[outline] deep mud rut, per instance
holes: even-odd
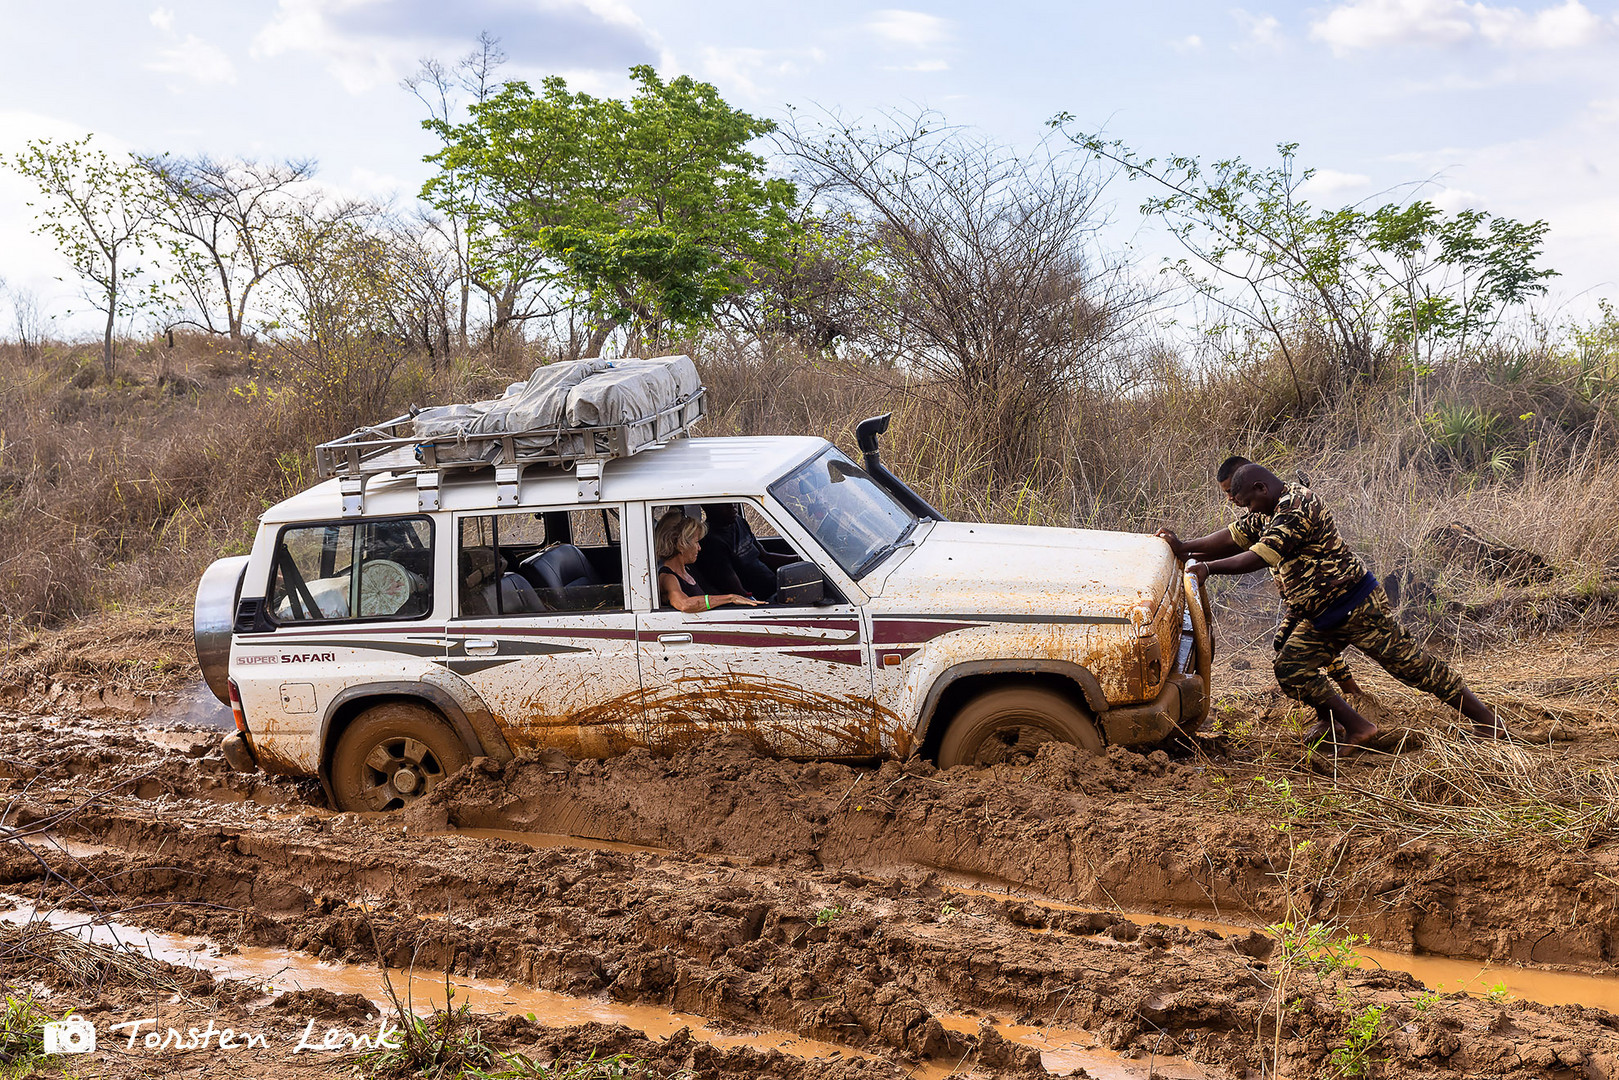
[[[542,1059],[590,1051],[634,1053],[661,1075],[831,1077],[1036,1076],[1083,1067],[1095,1076],[1596,1076],[1619,1074],[1619,1019],[1589,1004],[1615,1001],[1615,982],[1591,979],[1553,1005],[1510,994],[1433,993],[1405,972],[1304,963],[1259,927],[1286,919],[1330,922],[1396,954],[1420,951],[1608,976],[1619,941],[1619,854],[1606,842],[1580,848],[1549,840],[1483,848],[1362,828],[1281,828],[1265,813],[1210,809],[1229,772],[1194,751],[1087,759],[1054,747],[1026,767],[939,772],[921,763],[870,768],[768,761],[724,737],[664,760],[638,751],[604,763],[539,753],[500,767],[480,761],[405,813],[378,818],[328,813],[314,784],[226,773],[214,731],[141,731],[137,702],[58,692],[49,708],[0,714],[0,795],[12,833],[0,846],[0,891],[42,910],[115,910],[121,923],[212,941],[217,976],[175,971],[192,982],[181,998],[113,977],[89,984],[0,943],[0,982],[49,987],[52,1000],[107,1024],[161,1010],[279,1032],[289,1048],[310,1018],[364,1028],[377,994],[343,997],[379,961],[406,967],[698,1017],[711,1032],[765,1032],[754,1046],[706,1042],[702,1031],[648,1036],[622,1026],[532,1023],[491,997],[479,1003],[488,1040]],[[82,1075],[289,1075],[334,1069],[330,1055],[151,1052],[115,1049],[73,1061]],[[309,979],[329,970],[331,988],[266,997],[263,979],[231,976],[230,959],[254,949],[285,949]],[[1058,1029],[1070,1047],[1079,1033],[1099,1047],[1091,1057],[1048,1052]],[[1585,726],[1595,755],[1603,710],[1582,720],[1565,708],[1549,722]],[[1221,930],[1159,921],[1170,914],[1212,920]],[[1268,700],[1258,692],[1242,705],[1261,720]]]

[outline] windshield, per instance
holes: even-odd
[[[879,484],[835,449],[830,448],[770,487],[770,493],[812,534],[845,571],[855,578],[860,578],[907,538],[918,520],[891,497]]]

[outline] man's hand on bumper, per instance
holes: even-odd
[[[1170,547],[1176,559],[1184,562],[1188,554],[1186,546],[1178,537],[1175,532],[1167,528],[1161,528],[1154,535],[1164,540]]]

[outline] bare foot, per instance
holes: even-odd
[[[1323,718],[1304,731],[1302,737],[1306,746],[1313,748],[1324,740],[1336,741],[1337,735],[1342,729],[1328,719]]]

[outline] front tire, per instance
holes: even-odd
[[[1041,745],[1054,742],[1072,744],[1091,754],[1103,754],[1102,738],[1088,715],[1061,693],[1041,687],[1015,686],[988,691],[969,701],[952,720],[939,747],[938,764],[941,769],[963,764],[979,767],[1032,760]]]
[[[340,738],[333,760],[331,779],[334,796],[340,810],[359,812],[389,811],[404,807],[425,795],[469,762],[469,755],[454,731],[432,709],[402,702],[374,706],[356,718]]]

